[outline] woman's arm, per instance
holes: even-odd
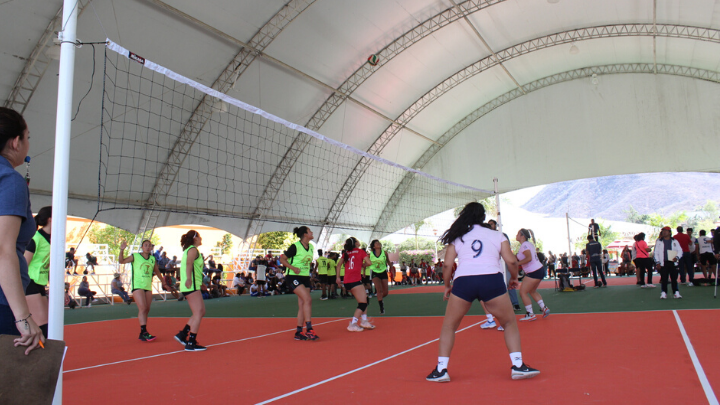
[[[446,246],[445,259],[443,266],[443,279],[445,290],[443,297],[444,300],[449,300],[450,294],[452,290],[450,283],[453,277],[452,270],[457,254],[454,245],[450,244]]]
[[[198,256],[198,252],[197,248],[190,248],[187,253],[187,259],[185,265],[185,287],[189,289],[192,285],[192,281],[194,277],[194,262]]]
[[[522,265],[528,263],[532,260],[532,254],[529,249],[524,251],[522,251],[521,254],[523,254],[524,258],[516,263],[519,265]],[[517,262],[517,257],[516,260]]]
[[[38,346],[40,340],[45,340],[39,327],[32,318],[26,301],[19,269],[20,265],[16,249],[17,240],[22,222],[21,218],[17,216],[3,215],[0,219],[0,229],[4,230],[0,234],[0,288],[3,292],[13,313],[15,320],[25,320],[15,324],[20,333],[21,337],[14,340],[16,346],[20,345],[27,346],[26,355]]]
[[[118,263],[121,264],[125,264],[130,263],[134,261],[134,257],[132,254],[126,257],[124,255],[124,251],[127,246],[127,242],[123,240],[120,246],[119,258]]]
[[[297,267],[293,266],[288,262],[287,258],[283,253],[280,257],[280,261],[283,266],[293,271],[295,274],[299,274],[301,270]]]

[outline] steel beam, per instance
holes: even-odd
[[[594,74],[598,75],[625,74],[659,74],[688,77],[720,84],[720,72],[711,71],[683,66],[648,63],[622,64],[587,67],[555,74],[524,85],[522,89],[514,89],[488,102],[469,114],[453,126],[438,139],[440,146],[432,144],[412,166],[420,170],[449,142],[473,123],[499,107],[528,93],[561,83],[578,79],[589,78]],[[394,214],[399,202],[410,188],[414,177],[411,173],[407,173],[401,181],[386,204],[371,235],[371,239],[376,239],[386,232],[386,225]]]
[[[658,36],[699,40],[720,43],[720,30],[698,27],[661,24],[617,24],[573,29],[533,39],[511,46],[484,58],[460,70],[446,79],[426,93],[413,103],[380,135],[369,149],[368,153],[379,155],[387,144],[414,118],[425,108],[448,92],[467,80],[506,61],[540,50],[572,42],[604,38],[648,36]],[[370,164],[369,159],[361,158],[347,179],[332,206],[325,220],[326,228],[321,233],[320,246],[325,246],[332,232],[332,225],[340,216],[349,198]]]

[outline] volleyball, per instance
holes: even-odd
[[[368,57],[368,62],[371,66],[375,66],[377,65],[379,61],[379,57],[376,53]]]

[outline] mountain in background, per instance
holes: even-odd
[[[720,201],[720,174],[712,173],[651,173],[602,177],[556,183],[546,186],[521,207],[531,212],[547,214],[551,217],[564,217],[567,211],[571,217],[586,218],[601,218],[611,220],[625,221],[627,215],[626,211],[631,204],[640,214],[660,213],[666,215],[682,210],[690,212],[705,204],[707,200]]]

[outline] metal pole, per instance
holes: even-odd
[[[568,254],[572,256],[571,239],[569,225],[569,217],[567,211],[566,213],[566,221],[568,240]]]
[[[496,211],[497,219],[498,230],[502,233],[503,230],[500,209],[500,201],[498,189],[498,178],[493,178],[496,207]]]
[[[48,327],[50,339],[63,340],[64,332],[64,267],[68,194],[69,168],[74,66],[78,0],[64,0],[62,24],[58,37],[61,41],[61,54],[59,70],[54,167],[52,204],[53,208],[53,238],[51,246],[49,310],[49,322]],[[53,401],[54,405],[62,405],[62,368],[58,380]]]

